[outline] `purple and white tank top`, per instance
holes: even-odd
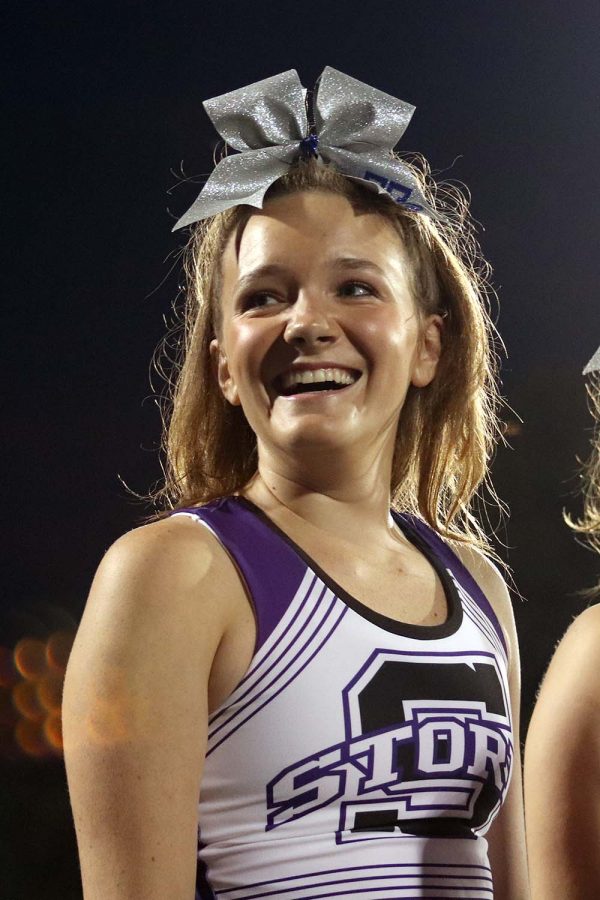
[[[225,900],[317,900],[324,898],[391,900],[397,898],[493,898],[493,888],[485,833],[504,800],[510,779],[513,751],[505,640],[495,614],[481,590],[450,547],[421,520],[393,513],[398,526],[435,567],[446,592],[449,614],[445,623],[433,626],[406,625],[370,610],[342,589],[252,503],[233,496],[187,512],[211,530],[234,561],[255,608],[258,640],[249,670],[232,694],[210,717],[208,744],[199,805],[198,897]]]

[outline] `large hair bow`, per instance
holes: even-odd
[[[290,70],[204,102],[204,107],[218,132],[230,147],[240,152],[223,158],[213,171],[196,201],[174,226],[176,230],[240,204],[245,204],[261,208],[266,191],[301,156],[314,155],[332,164],[344,175],[364,183],[408,209],[434,216],[419,188],[418,182],[409,167],[392,155],[392,150],[404,132],[414,112],[415,107],[327,66],[318,80],[313,105],[314,131],[310,129],[306,109],[306,93],[295,70]]]
[[[596,352],[584,368],[583,373],[584,375],[593,373],[600,372],[600,346]]]

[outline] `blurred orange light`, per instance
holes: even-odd
[[[40,640],[29,638],[22,638],[15,647],[14,656],[15,664],[18,670],[25,678],[33,680],[38,679],[46,670],[46,645]]]
[[[27,681],[21,681],[13,688],[12,695],[13,703],[16,709],[27,719],[33,721],[41,720],[45,717],[46,712],[39,702],[36,690],[36,686],[32,683]]]
[[[62,728],[62,724],[60,715],[52,715],[47,718],[44,724],[44,735],[49,746],[58,751],[62,751],[63,745]]]
[[[26,719],[21,719],[18,723],[15,730],[15,739],[18,745],[27,755],[35,757],[41,757],[48,754],[48,747],[45,739],[42,722],[36,722]]]
[[[62,699],[63,676],[57,673],[49,672],[42,676],[36,686],[36,690],[37,698],[42,707],[49,712],[60,712]]]
[[[62,673],[65,672],[69,656],[75,636],[72,632],[64,631],[53,633],[46,644],[46,657],[49,666]]]

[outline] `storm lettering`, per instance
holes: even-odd
[[[442,778],[460,779],[470,787],[474,795],[479,794],[483,776],[492,782],[500,792],[508,781],[512,756],[510,743],[493,722],[485,723],[470,710],[442,716],[438,711],[434,717],[408,723],[373,734],[361,736],[328,749],[287,769],[270,782],[267,788],[268,830],[303,816],[344,796],[363,796],[379,792],[380,796],[410,793],[411,789],[422,792],[430,779],[437,782],[433,792],[444,794]],[[408,771],[399,760],[407,759],[406,750],[414,762]]]
[[[269,810],[267,822],[267,830],[309,813],[333,801],[343,795],[346,782],[346,773],[343,766],[340,770],[341,758],[341,746],[302,762],[285,770],[267,785],[267,806]]]

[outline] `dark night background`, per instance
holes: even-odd
[[[169,229],[200,191],[197,183],[180,183],[181,167],[199,182],[210,170],[215,137],[200,101],[294,66],[310,87],[326,63],[418,106],[400,149],[421,151],[444,177],[464,181],[472,191],[474,216],[486,226],[480,236],[500,297],[500,326],[509,354],[503,365],[503,391],[524,424],[510,414],[513,449],[499,451],[494,470],[497,486],[512,511],[499,533],[523,599],[514,598],[523,662],[523,730],[528,722],[535,691],[554,645],[573,616],[589,602],[577,594],[600,574],[600,561],[577,544],[561,520],[563,507],[577,512],[577,455],[586,456],[590,432],[582,367],[600,342],[597,288],[600,272],[598,195],[600,12],[596,3],[469,0],[261,3],[56,2],[23,3],[10,14],[3,83],[8,89],[5,128],[8,224],[4,233],[7,281],[2,321],[5,377],[4,549],[7,563],[1,602],[0,713],[2,796],[0,807],[0,897],[5,900],[82,898],[61,757],[31,742],[29,755],[16,746],[11,694],[18,677],[9,662],[18,641],[71,630],[79,619],[94,569],[108,545],[149,511],[126,492],[119,479],[143,494],[160,475],[157,452],[161,424],[149,383],[149,362],[179,287],[177,252],[184,238]]]

